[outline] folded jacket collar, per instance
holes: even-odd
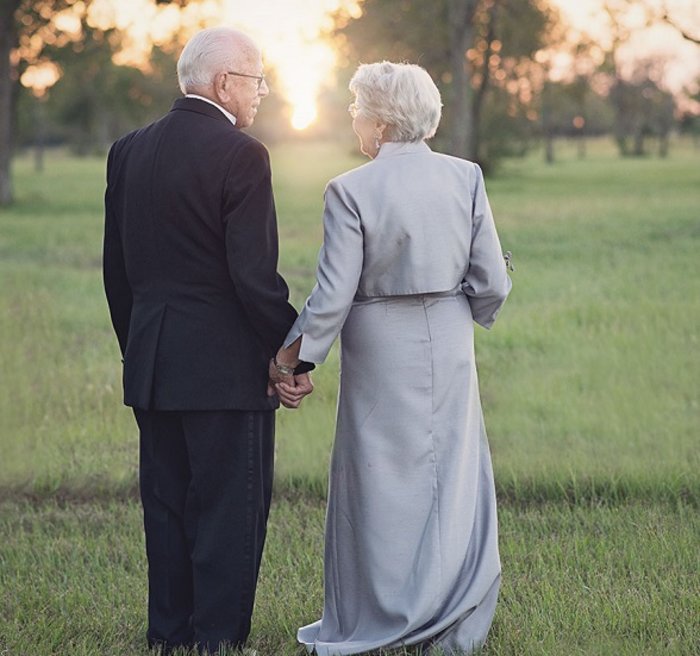
[[[387,142],[382,144],[378,153],[375,158],[376,159],[384,158],[399,155],[431,152],[430,147],[423,141],[418,142]]]
[[[197,98],[183,97],[175,100],[170,111],[183,110],[202,114],[218,120],[226,121],[230,126],[231,123],[221,110],[213,104]]]

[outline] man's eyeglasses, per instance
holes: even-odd
[[[254,79],[255,79],[257,84],[257,89],[260,90],[262,85],[265,81],[265,74],[257,75],[253,75],[240,73],[231,71],[227,71],[227,74]]]

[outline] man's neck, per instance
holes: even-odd
[[[236,125],[236,117],[223,107],[213,100],[204,96],[198,94],[188,93],[184,96],[187,98],[192,98],[204,101],[212,105],[221,111],[228,120],[234,125]]]

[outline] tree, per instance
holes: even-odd
[[[488,75],[482,76],[476,96],[472,84],[467,54],[475,44],[475,19],[480,0],[469,0],[462,2],[458,0],[448,0],[449,51],[452,85],[452,94],[455,116],[464,118],[460,120],[453,120],[451,132],[451,146],[454,153],[474,160],[478,157],[478,137],[481,106],[488,82]],[[493,21],[489,20],[489,33],[493,34]],[[492,10],[496,4],[492,2]]]
[[[700,115],[690,111],[684,111],[681,116],[678,125],[681,133],[692,137],[693,143],[696,150],[700,150]],[[698,78],[695,85],[696,91],[691,96],[691,100],[700,105],[700,81]]]
[[[659,56],[636,60],[631,70],[623,71],[618,56],[619,47],[628,40],[635,30],[665,23],[672,25],[688,41],[695,41],[691,34],[679,26],[683,20],[677,12],[672,18],[665,4],[649,0],[639,0],[633,3],[629,0],[605,0],[604,10],[607,15],[611,41],[611,47],[601,68],[609,77],[609,98],[615,114],[613,131],[621,156],[640,156],[646,154],[646,142],[648,137],[658,137],[659,156],[667,156],[670,132],[675,122],[676,99],[665,87],[665,70],[669,59]]]
[[[13,196],[12,184],[10,171],[12,146],[13,92],[14,80],[13,69],[10,58],[12,50],[16,44],[17,40],[14,16],[22,0],[0,0],[0,206],[11,204]]]
[[[654,79],[653,69],[654,64],[650,62],[641,62],[630,80],[617,80],[610,93],[610,98],[615,110],[615,121],[614,132],[621,156],[643,156],[647,154],[645,143],[648,137],[658,137],[659,148],[658,155],[664,158],[668,153],[669,134],[674,124],[675,101],[670,93],[662,89]]]
[[[538,58],[544,67],[544,81],[538,99],[539,103],[545,159],[549,164],[554,162],[554,142],[558,137],[573,138],[577,141],[579,159],[586,156],[586,136],[608,133],[612,126],[612,118],[607,97],[608,75],[600,71],[600,62],[603,52],[595,41],[585,35],[564,26],[555,47],[539,53]],[[569,64],[565,69],[560,65],[556,71],[556,76],[552,76],[553,58],[568,57]]]
[[[668,13],[663,14],[663,20],[677,30],[685,40],[689,41],[698,45],[700,45],[700,38],[692,34],[676,23],[676,21],[670,17]]]
[[[23,69],[40,55],[41,47],[36,44],[42,43],[53,14],[74,4],[76,0],[0,0],[0,206],[11,204],[13,197],[11,174],[11,161],[13,146],[13,132],[18,80]],[[29,56],[22,56],[22,45]]]
[[[624,20],[630,4],[622,0],[607,0],[604,6],[610,28],[611,46],[599,70],[609,76],[609,100],[614,112],[613,133],[620,155],[624,157],[646,155],[646,139],[655,135],[659,140],[659,156],[666,156],[668,149],[668,137],[674,121],[675,101],[672,95],[661,87],[666,62],[658,58],[637,61],[631,75],[623,75],[619,61],[618,53],[620,46],[630,38],[632,27]],[[651,26],[657,19],[649,5],[644,5],[647,13],[646,24]]]
[[[534,69],[539,65],[532,58],[545,42],[545,35],[556,16],[539,0],[437,0],[433,2],[411,2],[407,0],[364,0],[362,17],[354,20],[342,14],[337,17],[336,35],[350,63],[386,59],[414,61],[425,67],[443,90],[445,105],[443,122],[439,137],[451,153],[486,163],[495,161],[503,147],[510,147],[507,139],[502,139],[504,129],[520,140],[525,136],[526,106],[533,98]],[[493,111],[499,112],[502,118],[494,122]],[[486,131],[487,124],[492,124],[497,132]]]
[[[154,48],[149,59],[148,73],[134,67],[114,64],[112,57],[120,42],[120,34],[113,29],[103,31],[91,27],[83,20],[83,39],[67,47],[47,50],[47,55],[62,68],[63,74],[49,92],[48,110],[55,134],[70,144],[76,153],[80,155],[103,151],[118,136],[131,129],[134,125],[146,123],[167,111],[177,85],[172,75],[175,65],[173,53]]]
[[[68,9],[74,5],[78,5],[84,10],[91,0],[18,0],[0,0],[0,206],[9,205],[13,198],[11,174],[11,159],[13,147],[12,133],[15,120],[15,101],[17,94],[17,85],[22,70],[29,64],[41,59],[46,45],[66,46],[71,39],[58,38],[51,19],[60,11]],[[183,6],[187,0],[153,0],[158,4],[175,3]]]

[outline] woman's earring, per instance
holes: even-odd
[[[375,143],[374,141],[375,148],[378,152],[380,150],[381,144],[380,139],[381,135],[375,135]]]

